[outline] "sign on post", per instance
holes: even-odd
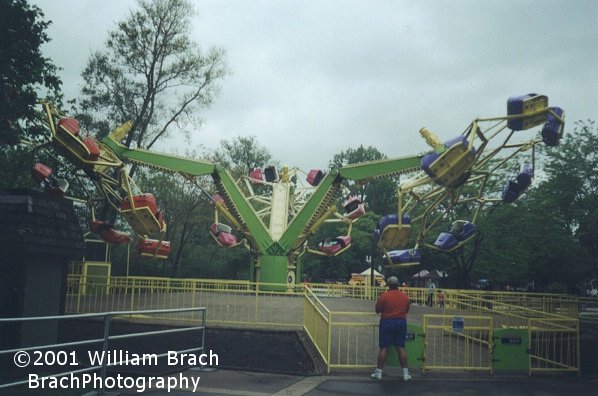
[[[462,333],[464,329],[464,318],[462,317],[453,317],[453,331],[455,332]]]

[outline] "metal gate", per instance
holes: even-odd
[[[433,369],[464,370],[475,370],[492,372],[492,351],[493,347],[492,328],[492,318],[484,316],[423,315],[424,327],[424,354],[423,371]]]
[[[579,373],[580,362],[579,349],[579,344],[580,340],[579,333],[579,321],[576,319],[570,319],[546,318],[544,319],[529,319],[529,375],[533,372],[548,372],[553,371],[564,372],[566,371]]]

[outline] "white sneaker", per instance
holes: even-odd
[[[381,380],[382,378],[382,370],[381,370],[377,368],[372,372],[371,377],[372,378],[377,380]]]
[[[408,374],[404,374],[404,381],[406,382],[411,380],[411,376]]]

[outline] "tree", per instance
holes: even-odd
[[[231,140],[222,140],[220,143],[220,149],[214,152],[211,159],[214,162],[225,167],[233,174],[238,177],[242,175],[248,175],[250,171],[257,167],[263,167],[271,161],[272,157],[268,149],[260,145],[255,136],[239,136]]]
[[[100,137],[107,134],[111,129],[127,120],[133,120],[133,126],[124,143],[127,147],[150,148],[158,141],[163,138],[175,127],[187,133],[187,127],[198,127],[201,122],[197,117],[199,110],[210,105],[218,92],[220,82],[228,73],[224,50],[213,47],[204,54],[190,38],[190,17],[195,13],[192,6],[187,0],[160,0],[154,1],[138,0],[139,9],[131,12],[127,19],[118,23],[117,28],[110,32],[105,49],[92,54],[82,75],[85,82],[80,103],[81,119],[92,130],[98,131]]]
[[[60,99],[61,80],[56,76],[57,68],[49,59],[42,56],[41,46],[50,40],[45,31],[51,22],[43,20],[44,15],[38,7],[29,4],[24,0],[5,0],[0,2],[0,91],[0,174],[0,188],[32,187],[33,183],[28,171],[34,162],[33,154],[16,145],[20,139],[26,138],[35,140],[41,135],[48,132],[43,126],[35,124],[36,113],[35,106],[41,92],[45,91],[45,96]]]
[[[544,201],[549,208],[550,213],[555,221],[569,232],[575,235],[593,257],[598,257],[598,239],[595,234],[598,229],[597,214],[598,202],[598,176],[596,170],[598,166],[598,129],[594,121],[589,120],[585,122],[580,121],[576,123],[573,133],[567,134],[559,146],[546,150],[547,159],[545,169],[549,179],[542,185],[545,189],[543,196]],[[594,261],[594,275],[598,275],[598,261]]]
[[[35,119],[35,106],[40,89],[46,89],[48,94],[59,98],[61,81],[56,75],[57,69],[49,59],[42,56],[41,47],[44,43],[50,41],[45,31],[51,22],[43,20],[44,14],[38,7],[29,4],[24,0],[3,0],[0,4],[0,60],[0,127],[0,143],[12,145],[17,144],[19,139],[28,135],[29,122]]]

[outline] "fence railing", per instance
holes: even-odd
[[[36,367],[30,359],[43,358],[44,368],[48,370],[47,366],[56,368],[52,373],[52,377],[57,378],[68,376],[77,376],[99,371],[100,375],[98,394],[103,394],[108,368],[131,363],[128,355],[121,361],[122,354],[115,355],[119,360],[107,358],[107,354],[113,342],[120,340],[167,334],[179,334],[186,332],[199,331],[200,341],[198,346],[173,352],[179,353],[204,352],[206,308],[201,307],[196,308],[169,309],[161,310],[124,311],[55,316],[12,318],[0,318],[0,326],[21,325],[34,322],[41,323],[52,321],[69,321],[93,319],[100,319],[103,324],[103,337],[42,345],[26,346],[4,350],[0,350],[0,357],[14,363],[18,367],[28,367],[27,375],[33,374],[32,370]],[[175,314],[178,319],[183,319],[187,322],[187,326],[183,327],[133,333],[112,335],[110,330],[113,319],[121,317],[134,317],[141,314],[148,318],[152,315],[162,316]],[[85,365],[81,363],[76,348],[80,346],[90,347],[94,345],[98,346],[97,360]],[[8,381],[0,384],[0,390],[29,384],[30,379],[20,379],[18,374]],[[167,356],[168,352],[157,354],[149,354],[145,356],[153,361]],[[86,366],[75,370],[64,370],[65,367]],[[49,351],[52,353],[44,355],[40,351]],[[93,379],[92,383],[97,385],[97,380]],[[79,381],[78,384],[85,384],[85,381]],[[49,363],[47,357],[52,357]],[[42,374],[47,375],[47,371]]]
[[[598,325],[598,297],[580,297],[578,300],[579,317],[581,321]]]
[[[552,318],[548,319],[530,319],[528,327],[530,344],[529,353],[529,371],[530,375],[534,372],[561,372],[566,371],[575,372],[579,372],[580,364],[580,351],[579,320],[563,318],[559,319]]]
[[[372,303],[365,301],[377,298],[386,288],[333,284],[309,284],[293,286],[255,283],[246,281],[152,278],[148,277],[105,277],[100,287],[93,277],[70,276],[67,299],[67,312],[95,312],[103,310],[136,310],[191,307],[199,305],[207,307],[206,323],[210,325],[223,325],[240,327],[305,329],[325,363],[329,372],[331,368],[370,367],[375,361],[377,346],[378,317],[371,312]],[[445,294],[444,308],[435,312],[447,315],[472,317],[482,315],[491,316],[493,329],[529,329],[531,319],[561,321],[567,319],[577,320],[578,313],[572,313],[580,306],[576,297],[546,294],[473,291],[443,289]],[[426,288],[409,287],[401,289],[408,294],[412,302],[423,306],[427,303],[428,293]],[[347,301],[364,309],[358,312],[350,312]],[[433,305],[438,307],[437,294],[433,294]]]
[[[128,310],[147,310],[203,306],[207,308],[206,321],[209,325],[267,326],[300,328],[302,324],[302,310],[300,304],[303,293],[301,284],[290,288],[284,285],[240,281],[154,278],[144,277],[107,277],[70,276],[67,281],[66,312],[77,313]],[[272,291],[283,288],[287,291]]]
[[[330,328],[330,312],[310,288],[306,288],[303,298],[303,328],[311,339],[327,367],[327,372],[330,371],[330,346],[331,339]]]

